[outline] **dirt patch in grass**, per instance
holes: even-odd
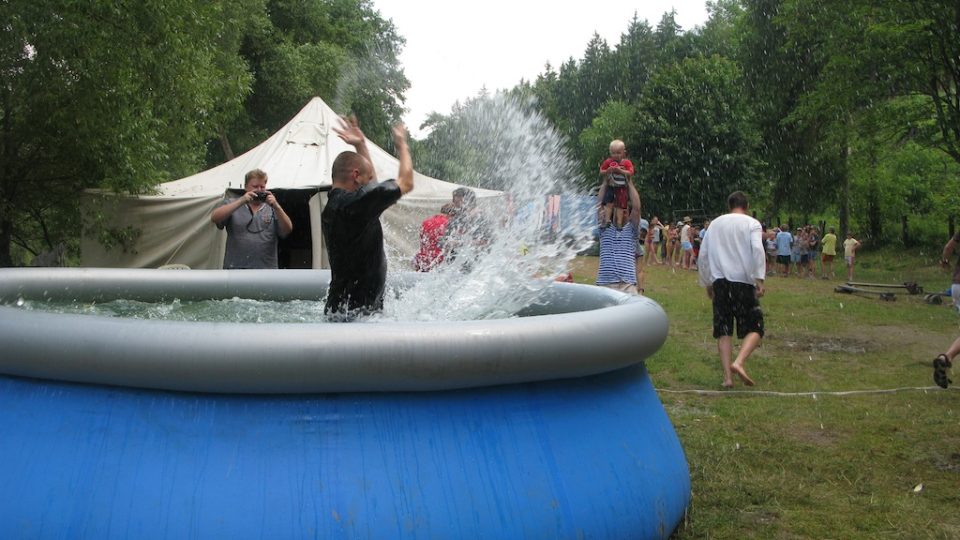
[[[780,340],[780,346],[792,351],[808,353],[813,352],[828,352],[854,354],[864,354],[869,348],[878,346],[877,344],[856,338],[839,337],[835,338],[810,337],[809,339],[798,339],[793,337]]]
[[[878,343],[884,345],[913,345],[922,343],[929,340],[934,336],[940,334],[932,334],[907,325],[899,324],[901,325],[863,325],[856,328],[847,330],[857,333],[857,337]]]
[[[838,433],[820,428],[815,426],[793,426],[791,429],[783,433],[783,436],[803,444],[807,444],[821,448],[830,448],[835,446],[842,438]]]
[[[933,344],[942,347],[943,340],[940,334],[906,326],[883,326],[865,325],[854,329],[844,331],[832,336],[800,334],[765,335],[765,343],[778,346],[795,353],[838,353],[859,355],[871,352],[891,350],[891,348],[902,350],[925,350]]]
[[[960,473],[960,453],[951,453],[953,454],[934,457],[932,464],[936,469],[947,472],[953,472]]]
[[[776,523],[781,517],[774,511],[768,509],[758,508],[744,509],[740,513],[743,520],[748,523],[751,523],[755,526],[768,526]]]

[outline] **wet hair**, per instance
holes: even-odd
[[[747,210],[748,206],[748,200],[746,194],[741,191],[735,191],[729,195],[727,202],[729,210],[738,209]]]
[[[446,203],[440,208],[440,213],[447,216],[451,216],[455,215],[457,210],[456,206],[452,203]]]
[[[356,152],[350,151],[343,151],[335,159],[332,166],[331,176],[334,181],[341,180],[347,180],[350,173],[353,169],[359,169],[363,172],[366,165],[362,156]]]
[[[465,187],[461,187],[456,189],[453,193],[453,198],[462,198],[465,206],[471,207],[476,201],[476,196],[475,192]]]
[[[257,179],[261,179],[267,181],[268,177],[267,173],[261,169],[257,168],[249,171],[245,174],[244,179],[244,187],[252,180]]]

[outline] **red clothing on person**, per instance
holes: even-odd
[[[611,158],[607,158],[603,163],[600,168],[601,174],[604,174],[611,167],[617,165],[626,172],[631,175],[635,173],[632,163],[629,159],[625,159],[618,161]]]
[[[614,166],[618,166],[625,174],[618,174],[610,173],[610,180],[609,185],[612,191],[613,201],[618,208],[627,208],[628,196],[625,182],[629,181],[629,175],[634,175],[634,168],[631,161],[625,158],[619,161],[608,157],[601,165],[600,170],[600,174],[607,174],[608,169]]]
[[[437,214],[427,219],[422,223],[420,233],[420,248],[414,259],[414,267],[416,271],[424,272],[429,271],[435,266],[443,261],[443,250],[441,244],[444,235],[449,221],[448,217],[443,214]]]

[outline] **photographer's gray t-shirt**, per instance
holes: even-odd
[[[216,226],[227,231],[227,239],[223,265],[223,269],[278,269],[277,247],[279,236],[278,224],[273,208],[266,204],[261,204],[254,214],[249,204],[245,204],[232,213],[223,223]],[[228,204],[236,199],[225,198],[220,205]]]

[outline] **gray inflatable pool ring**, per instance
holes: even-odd
[[[20,299],[43,300],[103,301],[120,298],[145,301],[223,299],[235,297],[272,300],[319,299],[325,294],[330,272],[321,270],[226,270],[68,269],[0,269],[0,317],[0,343],[4,343],[0,370],[3,374],[68,381],[184,391],[230,393],[296,393],[366,391],[430,391],[565,378],[602,373],[631,365],[654,353],[667,338],[667,317],[658,303],[591,286],[557,283],[546,288],[537,300],[510,319],[471,321],[395,322],[349,324],[185,322],[128,319],[24,310],[13,305]],[[392,276],[390,286],[401,288],[417,277],[414,273]]]

